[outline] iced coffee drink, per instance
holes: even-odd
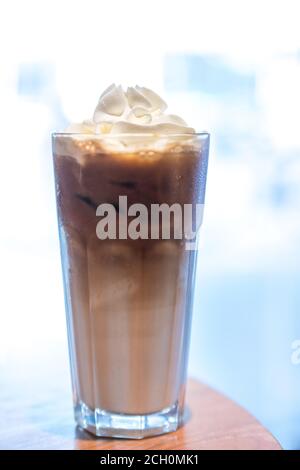
[[[154,91],[141,87],[124,89],[112,85],[102,94],[92,120],[70,126],[67,132],[53,134],[53,147],[59,227],[65,294],[70,358],[76,423],[99,436],[132,437],[138,438],[175,430],[182,421],[195,272],[196,245],[190,250],[184,225],[180,237],[174,228],[178,221],[184,221],[183,212],[177,214],[171,209],[204,204],[209,138],[207,133],[196,134],[179,116],[166,114],[166,103]],[[163,206],[169,210],[169,234],[162,231],[163,211],[153,221],[152,210]],[[107,232],[99,233],[99,224],[108,213],[109,207],[114,218],[106,224]],[[143,206],[144,216],[137,221],[132,209]],[[130,224],[135,224],[135,237],[130,230]]]

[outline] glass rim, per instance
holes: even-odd
[[[209,137],[210,133],[206,131],[200,131],[202,132],[188,133],[153,133],[149,132],[137,133],[123,133],[113,134],[109,133],[105,134],[87,133],[65,132],[53,132],[51,137],[85,137],[97,139],[120,139],[128,137],[142,137],[163,138],[186,137]]]

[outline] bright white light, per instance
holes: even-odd
[[[300,134],[299,130],[300,122],[300,62],[290,57],[286,57],[272,62],[266,65],[259,76],[258,85],[258,95],[261,105],[261,124],[268,134],[274,145],[286,150],[300,148]]]

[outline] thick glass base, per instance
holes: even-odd
[[[94,411],[82,402],[80,402],[74,407],[76,421],[79,426],[97,436],[123,438],[140,439],[151,436],[167,433],[174,431],[180,426],[182,418],[182,414],[177,403],[171,407],[162,410],[158,412],[144,415],[119,414],[105,411],[97,408]]]

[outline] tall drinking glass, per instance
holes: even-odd
[[[195,206],[203,207],[204,201],[209,145],[208,133],[179,135],[90,135],[53,133],[53,148],[58,216],[74,406],[76,423],[98,436],[138,438],[176,430],[183,420],[186,374],[192,310],[197,249],[197,233],[192,241],[192,232],[196,233],[199,223],[193,224],[194,230],[187,230],[185,223],[185,208],[192,208],[190,214],[195,214]]]

